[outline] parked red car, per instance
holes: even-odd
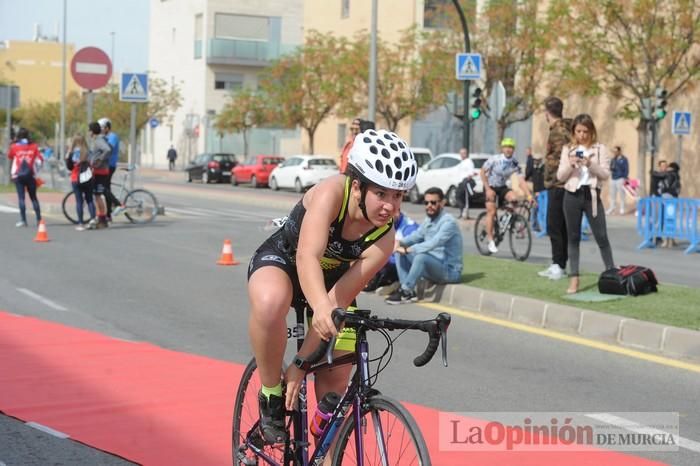
[[[252,187],[267,186],[270,173],[276,166],[285,160],[284,157],[264,155],[249,156],[244,162],[235,166],[232,170],[231,183],[235,186],[241,183],[250,183]]]

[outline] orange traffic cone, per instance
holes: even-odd
[[[44,220],[42,219],[39,223],[36,237],[34,239],[35,242],[48,242],[49,240],[47,233],[46,226]]]
[[[240,263],[234,259],[231,241],[227,239],[224,242],[220,258],[217,262],[218,265],[227,265],[225,266],[237,265]]]

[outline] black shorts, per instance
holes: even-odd
[[[105,194],[108,192],[109,180],[109,175],[95,175],[94,178],[93,193],[97,195],[98,194]]]
[[[263,267],[271,266],[276,267],[284,271],[288,276],[292,284],[293,292],[292,307],[303,307],[308,304],[300,286],[294,255],[290,246],[280,230],[267,239],[256,251],[250,261],[248,269],[248,280],[254,272]],[[323,272],[326,290],[330,290],[346,271],[350,266],[343,265],[334,270]]]
[[[500,187],[494,187],[490,188],[493,189],[496,195],[497,205],[501,207],[505,205],[506,201],[506,195],[513,190],[506,186],[502,186]]]

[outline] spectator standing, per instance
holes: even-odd
[[[120,140],[118,135],[112,131],[111,122],[108,118],[104,117],[98,120],[98,122],[104,136],[111,149],[109,160],[109,171],[105,194],[107,218],[110,222],[114,206],[119,206],[120,202],[113,194],[111,188],[111,181],[119,160],[119,152]]]
[[[564,276],[568,255],[567,248],[567,227],[564,216],[563,201],[565,192],[562,181],[557,179],[557,172],[563,147],[569,143],[571,132],[570,120],[563,118],[563,102],[559,98],[552,96],[546,99],[544,103],[546,120],[549,125],[549,131],[544,162],[544,186],[548,193],[547,216],[547,230],[551,245],[552,263],[548,269],[538,272],[538,275],[554,280],[559,280]]]
[[[566,184],[563,204],[568,234],[568,251],[570,270],[570,281],[567,293],[571,294],[578,292],[579,282],[579,253],[581,233],[581,224],[584,212],[588,219],[606,270],[614,267],[612,249],[607,236],[605,213],[600,197],[600,185],[610,177],[610,157],[607,147],[597,141],[597,132],[592,118],[587,114],[580,114],[574,118],[572,125],[573,133],[572,142],[562,149],[561,160],[557,173],[558,179]]]
[[[426,190],[424,197],[424,201],[427,218],[423,221],[417,230],[407,237],[400,240],[395,252],[399,254],[396,261],[400,287],[385,300],[389,304],[401,304],[418,301],[415,290],[417,282],[422,277],[438,284],[459,282],[461,276],[463,264],[463,246],[461,233],[455,218],[450,214],[444,211],[445,203],[444,194],[440,188],[433,187]]]
[[[87,205],[90,216],[88,225],[90,229],[95,226],[96,211],[93,196],[93,177],[81,183],[80,174],[85,172],[89,165],[89,151],[85,138],[81,135],[77,135],[73,138],[70,150],[65,159],[66,168],[70,171],[70,178],[72,187],[76,201],[76,211],[78,220],[77,231],[84,231],[86,228],[84,222],[84,203]]]
[[[458,205],[460,208],[460,214],[458,218],[463,219],[470,219],[469,212],[469,199],[472,194],[473,196],[473,188],[476,183],[474,179],[477,173],[473,162],[470,158],[467,148],[462,147],[459,152],[460,158],[462,159],[458,168],[459,180],[457,192],[457,197]]]
[[[378,288],[392,285],[398,281],[398,274],[396,266],[397,254],[393,253],[389,258],[385,266],[372,278],[363,291],[368,292],[378,291]],[[394,251],[399,247],[399,241],[408,236],[412,233],[417,230],[419,226],[416,222],[403,212],[399,211],[394,217],[395,239]]]
[[[109,160],[112,153],[112,150],[106,138],[102,132],[102,128],[98,122],[91,122],[89,128],[92,141],[89,159],[94,178],[94,189],[95,201],[97,209],[97,222],[95,226],[99,230],[108,226],[107,219],[106,198],[108,191],[108,186],[110,177]]]
[[[666,198],[679,198],[681,187],[679,169],[679,165],[675,162],[671,162],[665,172],[665,175],[661,187],[661,197]],[[672,247],[676,245],[675,239],[668,237],[663,239],[660,247]]]
[[[16,140],[10,147],[8,153],[8,158],[11,163],[10,177],[15,183],[21,220],[16,223],[16,227],[27,227],[25,196],[25,192],[29,194],[35,214],[37,224],[42,220],[40,206],[36,193],[37,187],[36,176],[38,172],[43,164],[43,157],[40,152],[37,144],[30,140],[29,133],[26,128],[20,128],[17,133]]]
[[[177,152],[172,144],[171,143],[170,147],[167,152],[167,158],[169,162],[169,171],[173,171],[175,167],[175,162],[177,158]]]
[[[353,144],[355,138],[360,132],[360,127],[361,119],[356,118],[352,120],[350,125],[346,141],[342,149],[340,159],[340,165],[339,169],[341,174],[345,173],[347,167],[348,159],[348,155]]]
[[[543,156],[540,154],[531,154],[532,162],[529,168],[526,168],[526,181],[530,183],[536,200],[539,193],[545,190],[544,183],[544,165]],[[535,203],[532,209],[532,226],[533,230],[540,230],[542,226],[538,222],[538,214],[539,206]]]
[[[615,146],[613,151],[614,156],[611,162],[611,175],[612,181],[610,184],[610,206],[606,211],[606,215],[611,215],[614,211],[616,207],[616,203],[618,196],[620,199],[620,206],[619,211],[622,216],[625,212],[625,192],[624,185],[629,176],[629,166],[627,157],[623,154],[620,146]]]

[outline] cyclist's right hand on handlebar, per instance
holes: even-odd
[[[338,333],[332,318],[332,312],[335,308],[328,308],[330,309],[318,310],[314,310],[314,314],[312,323],[313,327],[319,334],[324,341],[327,341]]]

